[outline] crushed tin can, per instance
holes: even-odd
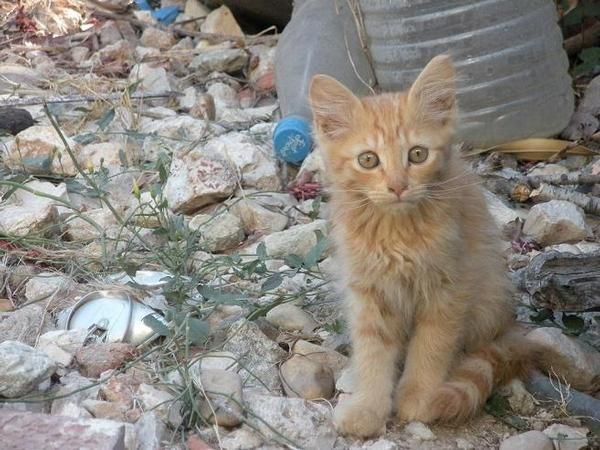
[[[148,326],[143,321],[145,317],[151,316],[166,324],[162,316],[143,304],[132,299],[127,292],[120,290],[99,290],[87,294],[78,301],[70,310],[63,326],[66,330],[79,329],[88,330],[88,340],[96,342],[125,342],[136,346],[156,339],[158,335]]]

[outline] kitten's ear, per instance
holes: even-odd
[[[314,119],[315,127],[317,131],[321,136],[331,140],[335,140],[340,138],[352,128],[357,111],[362,107],[360,100],[348,89],[343,85],[332,77],[325,75],[315,75],[312,80],[309,91],[309,97]]]
[[[450,57],[446,55],[440,55],[435,57],[428,63],[410,89],[408,95],[408,108],[412,117],[415,121],[438,127],[451,127],[454,123],[456,112],[456,83],[454,66]]]

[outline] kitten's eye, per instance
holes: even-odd
[[[419,164],[422,163],[427,160],[428,156],[428,149],[424,147],[417,146],[412,148],[411,148],[408,154],[408,158],[411,163]]]
[[[367,151],[362,153],[358,156],[358,162],[360,166],[366,169],[373,169],[379,165],[379,159],[376,153],[371,151]]]

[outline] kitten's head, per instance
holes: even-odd
[[[425,68],[407,92],[367,97],[360,99],[333,78],[323,75],[315,75],[310,86],[310,98],[317,140],[324,153],[334,194],[339,193],[356,200],[356,205],[370,203],[391,210],[403,210],[427,198],[431,187],[444,179],[449,165],[451,141],[454,133],[456,112],[455,101],[455,74],[451,59],[447,56],[436,56]]]

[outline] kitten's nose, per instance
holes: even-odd
[[[392,186],[388,186],[388,190],[390,193],[394,193],[398,198],[401,198],[402,194],[406,191],[407,187],[406,185],[394,185]]]

